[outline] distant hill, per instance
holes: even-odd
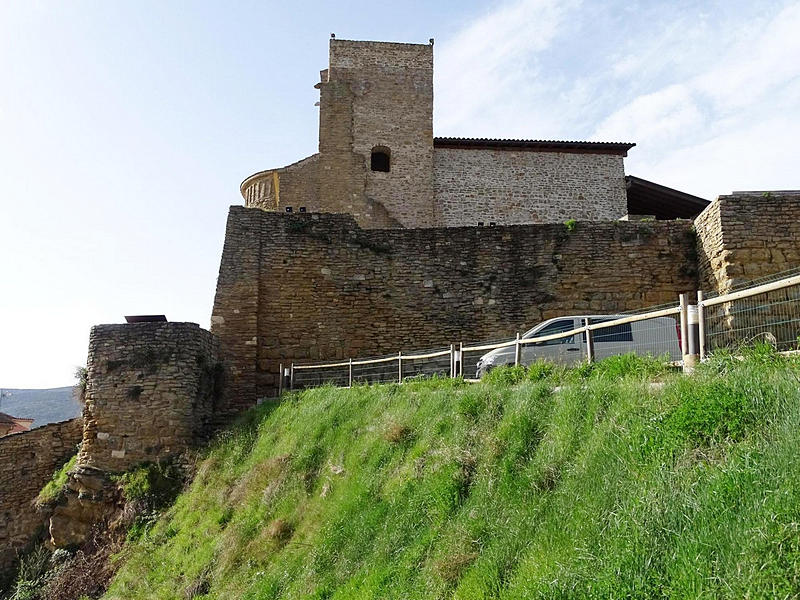
[[[35,419],[32,428],[39,427],[50,423],[68,420],[81,414],[81,405],[74,399],[72,386],[44,389],[18,389],[0,388],[4,394],[0,401],[0,411],[16,417]]]

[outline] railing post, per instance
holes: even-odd
[[[353,362],[352,358],[349,358],[348,371],[348,387],[352,387],[353,383]]]
[[[593,338],[592,331],[588,327],[590,323],[588,318],[584,318],[585,337],[586,347],[586,353],[587,363],[592,364],[594,361],[594,351]]]
[[[290,370],[290,376],[289,387],[290,391],[294,389],[294,363],[291,363]]]
[[[278,394],[279,398],[282,395],[284,378],[283,363],[279,363],[279,371],[278,390]]]
[[[682,293],[679,298],[680,305],[681,327],[681,344],[683,368],[684,373],[691,373],[694,369],[699,358],[698,329],[698,322],[697,307],[688,305],[688,294]]]
[[[682,357],[688,355],[688,331],[687,296],[686,292],[679,295],[680,320],[681,346],[681,351]]]
[[[520,333],[518,332],[516,333],[515,348],[515,367],[520,365],[521,344],[520,343]]]
[[[399,352],[398,353],[398,383],[401,384],[403,379],[402,360],[402,351],[401,351]]]
[[[456,378],[455,371],[455,349],[454,344],[450,344],[450,378]]]
[[[703,303],[704,296],[702,290],[697,290],[697,310],[698,322],[699,344],[699,357],[701,362],[706,359],[705,323],[705,311]]]
[[[463,377],[463,342],[459,342],[459,349],[457,353],[457,377]]]
[[[684,365],[689,371],[693,370],[696,365],[699,361],[700,349],[699,320],[698,309],[698,305],[687,305],[687,329],[689,336],[687,346],[688,353],[684,360]]]

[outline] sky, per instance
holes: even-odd
[[[70,385],[76,367],[85,363],[91,325],[122,322],[125,314],[166,314],[170,320],[192,321],[208,328],[229,205],[242,204],[238,184],[253,172],[294,162],[317,151],[318,93],[313,87],[327,62],[328,37],[423,43],[435,37],[434,133],[439,136],[489,137],[637,142],[626,160],[625,172],[710,199],[735,190],[800,189],[800,164],[796,148],[800,135],[800,1],[738,1],[533,0],[418,2],[286,2],[123,0],[5,0],[0,3],[0,388],[42,388]]]

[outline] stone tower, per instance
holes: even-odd
[[[340,40],[330,39],[329,68],[321,72],[320,93],[320,116],[318,182],[319,204],[328,211],[353,214],[362,227],[411,227],[438,222],[433,199],[433,45]]]

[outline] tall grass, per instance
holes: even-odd
[[[656,362],[621,356],[578,371],[541,366],[493,371],[480,385],[446,380],[347,389],[319,388],[294,395],[276,407],[260,407],[215,442],[202,462],[193,484],[154,526],[129,543],[107,598],[638,598],[792,598],[800,593],[800,463],[797,448],[800,425],[799,367],[794,362],[764,353],[741,360],[724,357],[702,366],[691,379],[667,372]]]

